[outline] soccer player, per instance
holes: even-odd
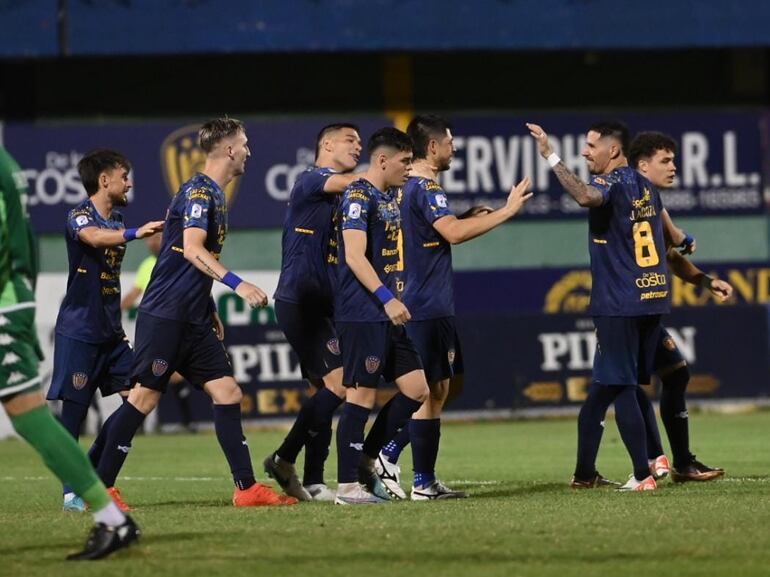
[[[0,400],[16,432],[30,444],[60,481],[68,485],[90,505],[95,521],[84,550],[67,558],[72,560],[101,558],[136,541],[140,535],[139,527],[117,507],[96,474],[87,457],[74,439],[51,415],[40,390],[41,378],[38,373],[39,362],[42,357],[34,326],[35,307],[34,290],[38,269],[37,250],[26,210],[26,184],[20,168],[4,148],[0,147],[0,359]]]
[[[79,161],[78,170],[88,198],[68,213],[66,225],[66,238],[69,266],[67,291],[59,311],[55,331],[53,377],[46,399],[62,401],[60,421],[77,441],[95,392],[98,388],[104,397],[119,392],[127,396],[129,374],[134,355],[121,324],[120,297],[120,279],[121,265],[128,241],[153,235],[162,230],[163,221],[149,222],[138,228],[125,228],[122,215],[116,207],[126,206],[132,184],[129,179],[130,163],[121,153],[112,150],[100,149],[89,153]],[[83,511],[86,505],[70,488],[64,486],[64,510]],[[94,464],[98,463],[101,447],[101,440],[96,443],[90,455]],[[112,422],[106,419],[104,431]]]
[[[343,382],[347,388],[346,399],[337,430],[338,472],[338,488],[335,502],[339,504],[371,504],[387,502],[387,495],[377,496],[360,484],[358,470],[364,443],[364,429],[375,400],[377,386],[381,377],[394,382],[400,391],[390,410],[387,438],[391,438],[428,397],[428,386],[419,356],[403,325],[411,318],[408,309],[397,297],[404,289],[404,256],[398,196],[409,175],[412,159],[412,142],[407,134],[388,126],[375,132],[368,142],[369,166],[363,177],[350,184],[344,192],[340,211],[341,229],[334,313],[343,359]]]
[[[637,398],[638,384],[648,382],[660,333],[660,316],[669,312],[670,297],[667,285],[666,249],[661,214],[663,208],[658,191],[649,181],[629,166],[627,161],[628,131],[624,125],[614,122],[601,122],[590,127],[586,136],[586,145],[582,153],[593,177],[588,185],[569,170],[554,151],[543,128],[536,124],[526,124],[541,154],[547,161],[565,190],[582,206],[589,207],[589,246],[593,287],[589,311],[593,315],[597,336],[597,345],[593,368],[593,380],[578,419],[578,455],[572,486],[593,486],[603,481],[596,471],[595,463],[602,435],[604,417],[609,406],[614,403],[618,427],[633,464],[633,473],[620,490],[629,491],[653,490],[658,487],[648,464],[644,421]]]
[[[345,398],[345,389],[342,384],[342,362],[339,342],[333,322],[333,295],[332,280],[337,264],[337,243],[334,219],[341,193],[358,176],[350,173],[359,162],[361,142],[357,126],[347,123],[336,123],[321,128],[316,143],[315,165],[301,174],[293,186],[284,223],[282,243],[282,265],[275,298],[277,321],[299,358],[303,376],[317,392],[303,403],[292,428],[279,448],[265,459],[263,463],[266,473],[280,484],[286,493],[302,500],[334,501],[335,495],[324,482],[324,466],[331,442],[333,413]],[[306,449],[303,483],[299,482],[294,464],[303,445]]]
[[[457,218],[448,206],[447,195],[438,182],[439,173],[448,170],[455,152],[450,124],[443,118],[433,115],[416,116],[406,129],[414,144],[414,158],[411,174],[404,187],[400,205],[404,252],[405,282],[402,300],[412,316],[405,330],[416,346],[422,361],[431,394],[403,429],[409,434],[389,439],[377,439],[377,431],[383,431],[382,421],[387,419],[390,407],[383,407],[365,442],[364,450],[391,496],[400,500],[407,497],[400,485],[400,471],[397,460],[406,443],[411,439],[415,466],[411,500],[427,500],[466,497],[466,493],[451,490],[435,477],[435,468],[439,447],[441,414],[450,389],[450,379],[463,372],[461,349],[455,327],[451,245],[468,241],[489,231],[513,217],[532,196],[527,190],[529,183],[528,177],[511,189],[506,204],[498,211],[482,211],[475,217]]]
[[[269,486],[256,483],[247,443],[242,430],[240,403],[243,393],[233,377],[233,370],[222,341],[224,329],[210,294],[213,279],[225,283],[252,307],[265,306],[268,297],[260,288],[243,280],[218,261],[227,233],[227,210],[224,189],[234,178],[244,173],[246,161],[250,155],[244,125],[236,119],[220,118],[206,122],[199,130],[200,146],[206,154],[204,169],[182,185],[168,208],[161,252],[138,312],[136,331],[136,353],[131,375],[132,388],[128,400],[116,412],[98,468],[99,474],[107,486],[112,486],[131,446],[132,439],[147,414],[156,407],[171,375],[176,371],[195,386],[200,387],[212,398],[215,428],[218,440],[230,466],[235,485],[233,503],[236,507],[295,504],[297,499],[276,494]]]
[[[688,414],[685,397],[685,393],[690,376],[686,361],[666,330],[662,328],[655,356],[655,370],[662,382],[660,412],[672,450],[673,460],[672,480],[676,482],[713,480],[725,474],[723,469],[710,467],[698,461],[690,451]],[[636,135],[630,145],[629,154],[629,163],[659,189],[672,188],[676,172],[675,158],[676,144],[672,138],[659,132],[643,132]],[[668,249],[667,260],[673,273],[687,281],[705,287],[723,302],[732,295],[732,287],[724,281],[710,277],[687,260],[680,254],[694,251],[692,236],[681,233],[674,243],[681,239],[682,251]],[[648,440],[648,447],[651,451],[650,456],[663,454],[659,436]],[[641,388],[640,395],[650,403]],[[655,412],[650,409],[653,420]]]

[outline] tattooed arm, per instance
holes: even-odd
[[[563,187],[576,201],[581,207],[590,207],[601,206],[604,201],[602,192],[598,189],[583,182],[578,176],[568,169],[561,159],[552,169]],[[554,151],[543,128],[536,124],[527,123],[526,125],[530,133],[537,143],[540,154],[547,159]]]

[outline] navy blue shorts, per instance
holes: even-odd
[[[660,341],[661,324],[659,314],[633,317],[593,317],[597,338],[597,345],[593,367],[593,382],[606,385],[623,385],[648,384],[654,368],[655,355]]]
[[[434,383],[464,373],[464,367],[459,339],[457,335],[454,316],[420,321],[411,321],[407,323],[406,330],[407,334],[413,342],[420,356],[426,375],[427,383]]]
[[[139,311],[136,324],[135,351],[135,359],[131,375],[131,384],[139,383],[143,386],[164,393],[170,377],[174,372],[178,372],[195,387],[202,388],[205,383],[220,378],[233,375],[232,365],[223,343],[217,339],[213,324],[198,324],[160,318]]]
[[[659,375],[666,375],[679,368],[686,366],[687,362],[673,339],[665,328],[661,326],[659,339],[655,354],[654,363],[654,372]]]
[[[123,339],[97,344],[83,342],[56,333],[54,347],[54,362],[52,382],[47,395],[47,400],[66,400],[89,406],[98,387],[104,397],[120,391],[128,390],[130,373],[134,358],[134,354],[129,342]]]
[[[304,306],[277,300],[274,305],[278,324],[299,358],[303,378],[313,381],[319,380],[332,371],[342,366],[342,359],[339,341],[331,316],[317,306]]]
[[[337,322],[337,329],[342,350],[343,366],[343,383],[347,386],[358,385],[373,388],[378,387],[381,376],[387,382],[392,382],[403,375],[423,368],[418,352],[403,326],[395,326],[389,321],[381,322]]]

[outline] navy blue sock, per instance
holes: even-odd
[[[671,446],[674,468],[681,469],[689,465],[693,457],[690,452],[689,441],[689,421],[685,393],[690,376],[688,368],[684,366],[661,378],[663,385],[661,391],[660,407],[661,417]]]
[[[390,409],[387,420],[386,437],[387,440],[393,439],[400,430],[405,427],[414,412],[421,408],[422,402],[410,398],[402,393],[399,393],[393,397],[393,403]]]
[[[103,452],[109,430],[115,420],[117,412],[117,408],[107,419],[102,425],[101,429],[88,452],[88,456],[94,468],[97,468]],[[127,397],[121,397],[122,402],[124,405],[127,401]]]
[[[413,466],[415,475],[414,486],[419,487],[429,484],[435,480],[435,465],[439,448],[440,430],[440,419],[409,419],[409,432],[412,443]]]
[[[391,408],[395,399],[395,395],[380,409],[370,430],[366,437],[364,444],[364,454],[372,459],[376,459],[380,451],[386,443],[390,440],[387,436],[387,424]]]
[[[131,403],[126,402],[114,414],[114,420],[110,426],[105,439],[105,446],[97,470],[99,475],[106,487],[113,487],[117,477],[131,448],[133,438],[145,419],[145,415],[135,408]]]
[[[364,442],[364,430],[371,409],[347,402],[343,406],[342,414],[337,427],[338,477],[338,483],[350,483],[358,481],[358,469]]]
[[[614,399],[616,392],[614,387],[592,383],[589,388],[588,395],[580,411],[578,419],[578,441],[577,462],[574,475],[577,479],[587,481],[593,479],[596,473],[596,459],[604,430],[604,421],[607,409]]]
[[[639,405],[637,397],[637,385],[627,385],[613,388],[621,389],[614,400],[617,425],[622,438],[632,460],[635,478],[640,481],[650,476],[650,472],[647,455],[645,424]]]
[[[397,463],[401,453],[410,442],[410,426],[408,422],[382,449],[382,453],[386,455],[388,459],[391,463]]]
[[[324,484],[324,466],[329,453],[329,447],[332,435],[332,421],[334,412],[343,401],[335,394],[327,388],[322,388],[315,394],[314,412],[305,447],[305,463],[303,479],[303,485]]]
[[[641,386],[636,389],[637,400],[644,420],[646,435],[647,454],[648,459],[654,459],[663,454],[664,454],[656,416],[654,408],[649,398]]]
[[[220,445],[229,464],[235,485],[240,489],[247,489],[255,484],[255,480],[248,446],[242,428],[240,402],[224,405],[213,404],[215,430]]]
[[[69,400],[64,400],[62,404],[62,410],[59,419],[65,429],[78,441],[80,433],[88,412],[89,407]],[[66,494],[72,492],[72,488],[65,484],[63,486],[63,493]]]
[[[292,427],[279,448],[277,449],[276,454],[284,461],[294,464],[299,453],[309,438],[308,432],[311,428],[315,409],[316,399],[318,392],[313,396],[305,399]]]

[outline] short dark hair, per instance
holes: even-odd
[[[598,133],[603,137],[608,136],[614,138],[620,142],[623,155],[628,155],[630,137],[628,127],[621,121],[614,120],[612,121],[601,121],[594,124],[588,129],[589,132],[593,131]]]
[[[453,126],[445,119],[437,115],[429,114],[427,115],[418,115],[410,122],[407,128],[407,133],[411,138],[414,145],[413,150],[415,158],[426,158],[428,147],[430,140],[442,138],[446,135],[447,130],[451,130]]]
[[[392,148],[400,152],[409,151],[413,151],[413,144],[411,139],[405,132],[393,127],[385,127],[376,131],[370,138],[368,142],[367,148],[370,155],[377,149],[381,147],[387,147]]]
[[[632,167],[637,167],[641,160],[648,160],[653,157],[658,150],[670,151],[674,154],[678,148],[673,138],[666,134],[660,132],[650,131],[638,133],[630,144],[629,153],[629,162]]]
[[[325,126],[319,131],[316,142],[315,157],[317,161],[320,151],[321,145],[324,139],[329,133],[346,128],[348,128],[360,132],[359,128],[357,125],[350,123],[334,123]]]
[[[214,119],[208,121],[201,126],[198,133],[199,137],[199,145],[204,152],[210,153],[219,142],[225,138],[235,135],[238,131],[245,132],[244,124],[237,119],[226,117]]]
[[[99,176],[103,173],[110,170],[118,168],[123,168],[130,172],[131,165],[127,158],[122,154],[116,151],[109,149],[96,149],[83,156],[78,163],[77,168],[83,185],[89,197],[95,194],[99,189]]]

